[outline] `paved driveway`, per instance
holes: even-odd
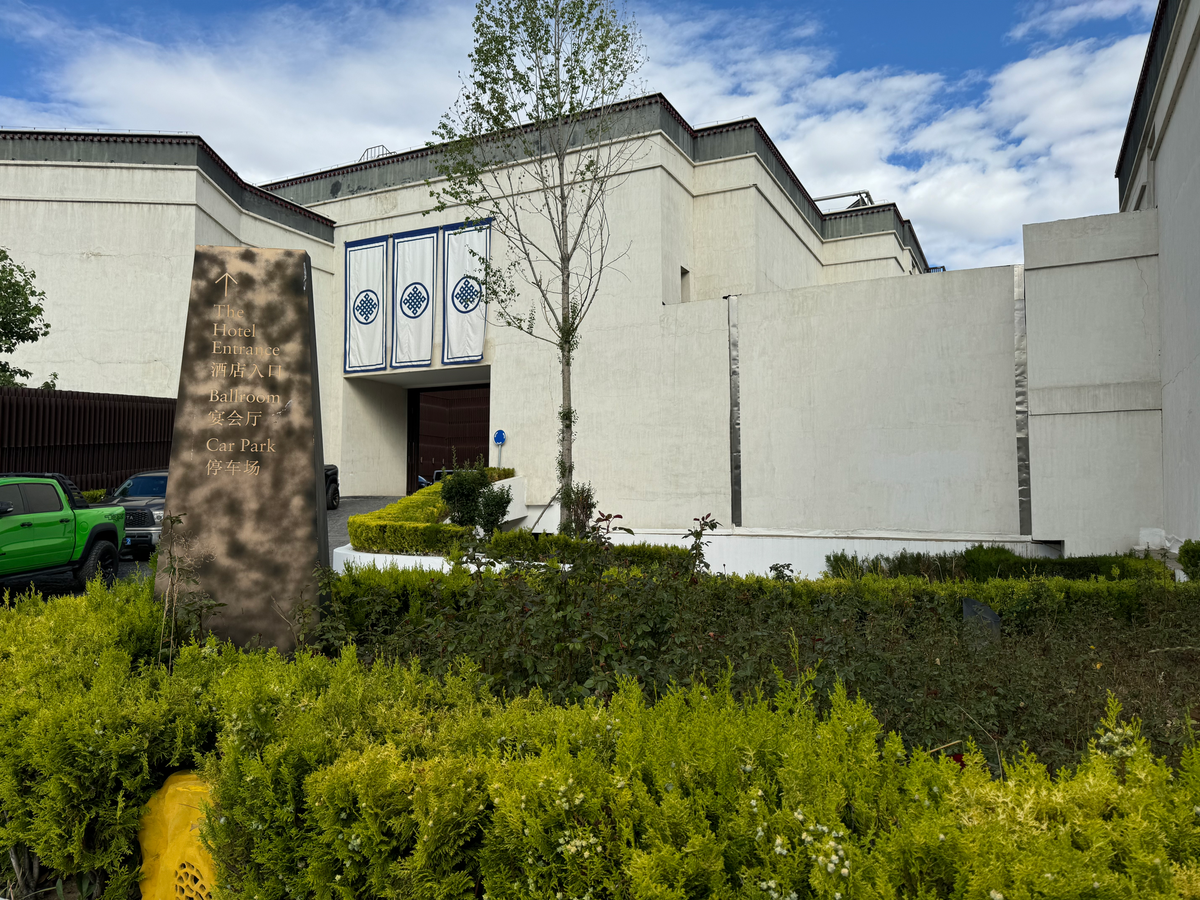
[[[329,546],[330,552],[349,543],[348,522],[349,516],[373,511],[381,508],[395,501],[398,497],[376,496],[360,496],[352,497],[342,496],[339,509],[327,511],[327,522]]]

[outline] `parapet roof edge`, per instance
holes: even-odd
[[[195,145],[201,150],[242,189],[292,212],[330,227],[334,227],[336,222],[309,209],[247,182],[214,151],[201,136],[187,133],[171,134],[102,132],[81,132],[65,130],[19,129],[0,129],[0,138],[43,140],[72,140],[90,142],[105,142]]]
[[[1153,74],[1154,83],[1150,85],[1151,71],[1155,66],[1154,57],[1161,41],[1170,41],[1176,25],[1181,20],[1178,13],[1182,4],[1177,0],[1159,0],[1130,109],[1113,177],[1120,179],[1130,153],[1134,162],[1140,150],[1142,138],[1149,123],[1148,116],[1139,126],[1138,119],[1152,100],[1164,71],[1160,64]],[[1120,185],[1119,204],[1124,202],[1126,185]]]
[[[706,135],[723,133],[752,127],[763,140],[768,149],[806,198],[812,203],[812,198],[756,117],[752,117],[716,125],[698,128],[692,127],[662,93],[654,93],[615,104],[613,109],[620,111],[654,105],[660,105],[674,121],[693,139]],[[371,160],[337,166],[262,184],[263,189],[271,190],[314,181],[336,175],[347,174],[437,153],[444,144],[437,144],[381,156]]]

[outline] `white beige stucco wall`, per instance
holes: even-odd
[[[1179,32],[1181,36],[1171,67],[1170,116],[1163,115],[1154,152],[1154,175],[1159,227],[1159,286],[1161,299],[1164,502],[1164,529],[1182,539],[1200,539],[1200,298],[1200,162],[1200,66],[1195,59],[1200,38],[1200,3],[1193,1],[1186,7]]]
[[[1152,210],[1025,225],[1025,284],[1028,342],[1032,520],[1035,539],[1063,541],[1067,554],[1123,552],[1138,544],[1140,527],[1163,527],[1163,491],[1157,214]]]
[[[1018,535],[1012,268],[1002,267],[905,278],[886,278],[739,298],[742,415],[743,525],[748,528],[961,534],[996,537]]]
[[[37,272],[36,286],[45,291],[45,318],[51,325],[51,335],[12,354],[14,363],[33,372],[34,385],[57,371],[59,388],[147,396],[176,396],[195,245],[204,244],[273,247],[306,250],[312,258],[321,387],[340,381],[340,353],[331,359],[328,322],[321,317],[332,291],[331,244],[244,211],[195,166],[4,161],[0,163],[0,243],[8,247],[14,259]],[[340,400],[322,391],[322,415],[325,422],[341,421]],[[340,428],[324,428],[326,458],[336,462],[340,449]]]
[[[575,401],[581,418],[575,450],[579,475],[593,482],[603,509],[614,508],[646,527],[686,522],[699,513],[729,509],[727,339],[722,296],[820,284],[824,279],[826,245],[755,154],[695,164],[659,131],[647,136],[629,175],[616,186],[607,202],[614,250],[621,257],[605,276],[600,295],[585,324],[574,366]],[[555,349],[499,323],[491,315],[478,381],[491,381],[491,431],[502,427],[508,435],[503,461],[528,477],[529,503],[545,503],[554,492],[561,383]],[[328,320],[339,353],[344,339],[343,290],[344,245],[348,242],[462,221],[461,208],[431,213],[430,186],[420,182],[323,201],[310,208],[337,222],[332,268],[338,314]],[[341,427],[347,447],[374,439],[374,425],[359,420],[375,408],[399,408],[383,394],[349,396],[350,382],[371,381],[402,389],[469,382],[469,367],[447,366],[440,362],[442,328],[440,304],[434,304],[434,364],[419,371],[343,376],[345,411]],[[828,241],[835,280],[905,274],[912,257],[891,233]],[[404,490],[406,448],[395,441],[388,453],[345,453],[342,473],[344,493],[398,493]],[[504,259],[504,239],[493,233],[493,259]],[[689,272],[685,299],[682,270]]]

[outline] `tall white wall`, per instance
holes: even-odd
[[[1012,268],[1006,267],[901,278],[885,278],[739,298],[738,308],[741,364],[743,499],[744,527],[879,533],[894,532],[954,534],[997,537],[1018,535]]]
[[[601,294],[588,317],[574,365],[575,404],[580,418],[575,449],[578,477],[592,482],[604,511],[615,511],[643,527],[674,527],[708,511],[727,519],[730,503],[728,436],[728,340],[723,295],[760,293],[850,279],[905,274],[912,260],[891,233],[823,242],[755,154],[695,164],[660,132],[648,136],[629,175],[616,187],[608,201],[613,251],[621,257],[604,277]],[[508,435],[503,460],[528,478],[529,503],[546,503],[556,489],[557,417],[562,388],[555,348],[499,324],[493,313],[488,329],[481,378],[491,380],[491,431],[502,427]],[[429,187],[420,182],[323,201],[312,209],[338,222],[332,265],[333,292],[328,327],[339,354],[343,339],[343,270],[345,242],[462,221],[461,208],[429,214]],[[345,398],[344,441],[357,441],[362,430],[354,418],[373,409],[362,398],[350,396],[351,383],[369,381],[407,388],[462,383],[463,367],[443,366],[436,351],[433,365],[418,372],[339,376]],[[356,464],[343,466],[344,493],[403,491],[406,473],[391,460],[355,451]],[[493,259],[504,259],[504,241],[493,234]],[[435,304],[435,346],[441,342],[440,304]],[[688,270],[688,296],[684,296],[681,268]],[[827,278],[825,254],[837,274]]]
[[[0,167],[3,197],[0,201],[0,239],[16,260],[37,272],[36,285],[45,291],[45,318],[51,325],[50,336],[13,354],[14,364],[33,371],[33,385],[57,371],[60,389],[174,397],[177,391],[195,246],[199,244],[260,246],[307,250],[311,257],[318,312],[317,332],[326,459],[336,462],[340,449],[340,400],[325,387],[340,381],[340,353],[331,357],[328,322],[321,319],[332,290],[331,244],[244,211],[195,167],[149,165],[2,161]]]
[[[1172,91],[1173,107],[1169,120],[1160,126],[1155,164],[1155,195],[1158,206],[1159,238],[1159,286],[1162,305],[1162,378],[1164,497],[1164,528],[1181,539],[1200,539],[1200,253],[1196,252],[1200,238],[1200,112],[1200,67],[1193,58],[1200,40],[1200,3],[1192,1],[1184,14],[1174,64],[1177,89]]]
[[[1157,214],[1152,210],[1068,220],[1025,226],[1025,289],[1027,310],[1032,518],[1035,538],[1062,541],[1068,555],[1126,551],[1138,543],[1141,527],[1163,527],[1163,491]]]

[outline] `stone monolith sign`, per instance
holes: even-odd
[[[184,516],[174,531],[176,557],[194,567],[199,583],[180,588],[202,592],[220,605],[206,615],[205,626],[243,646],[257,639],[264,645],[288,649],[294,644],[293,628],[300,605],[316,603],[315,567],[328,561],[323,463],[310,259],[303,251],[216,247],[196,247],[166,501],[166,514]],[[169,589],[168,550],[160,545],[156,589]]]

